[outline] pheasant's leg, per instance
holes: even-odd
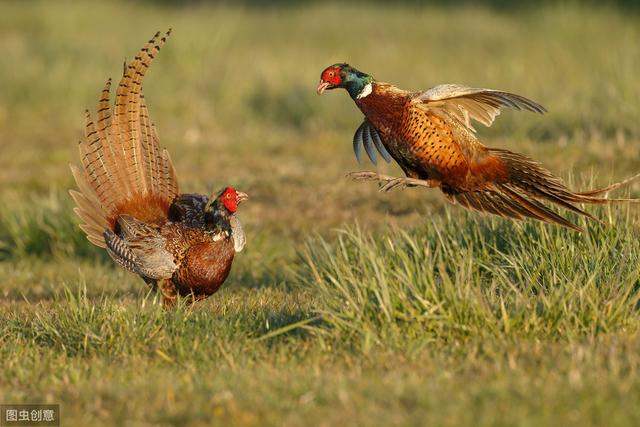
[[[387,192],[391,190],[396,188],[400,188],[420,186],[430,188],[436,188],[440,186],[440,181],[432,179],[424,180],[414,178],[404,177],[399,177],[387,182],[381,186],[380,191],[383,192]]]
[[[382,175],[375,172],[353,172],[348,174],[348,176],[357,181],[378,181],[380,186],[380,191],[386,192],[399,187],[403,188],[408,187],[421,186],[431,188],[435,188],[440,186],[440,182],[433,179],[424,180],[406,177],[394,177],[386,175]]]
[[[165,279],[158,282],[162,294],[163,302],[163,307],[167,310],[172,309],[175,305],[177,301],[177,292],[176,288],[171,279]]]

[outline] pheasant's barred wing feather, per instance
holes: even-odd
[[[507,107],[541,113],[547,112],[545,108],[536,102],[516,94],[495,90],[479,88],[471,88],[460,85],[450,84],[442,84],[415,95],[414,102],[433,109],[443,109],[469,129],[475,131],[471,124],[471,119],[475,120],[488,127],[493,123],[495,119],[500,113],[500,108]]]
[[[126,241],[114,233],[110,230],[106,230],[104,236],[107,252],[116,263],[125,269],[141,276],[146,279],[159,280],[171,278],[177,267],[173,260],[173,256],[167,251],[159,247],[164,241],[151,236],[147,236],[143,239],[135,241]]]
[[[166,238],[153,227],[127,214],[119,216],[118,221],[121,236],[116,235],[109,230],[105,233],[105,238],[109,252],[113,259],[131,271],[144,277],[156,280],[170,278],[177,268],[174,257],[166,248]]]
[[[377,165],[376,149],[379,152],[386,162],[391,162],[391,156],[383,144],[379,133],[373,125],[369,121],[365,119],[355,132],[353,139],[353,148],[356,159],[360,164],[362,156],[362,147],[364,146],[366,152],[369,158],[374,165]]]
[[[73,191],[72,196],[78,206],[75,210],[84,222],[82,227],[90,241],[99,246],[105,247],[104,230],[109,229],[113,230],[119,214],[128,214],[144,221],[152,222],[166,219],[169,207],[179,190],[175,173],[169,154],[160,147],[156,131],[150,120],[142,91],[142,81],[149,66],[165,42],[170,30],[163,37],[159,32],[146,44],[125,68],[117,88],[113,110],[109,104],[111,80],[108,80],[101,93],[95,123],[88,111],[86,112],[85,137],[79,144],[81,167],[72,167],[72,171],[80,192]]]

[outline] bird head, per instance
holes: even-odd
[[[205,213],[217,212],[227,214],[233,214],[238,210],[238,205],[249,198],[246,193],[238,191],[232,187],[227,187],[222,190],[214,197],[212,197],[205,207]]]
[[[317,88],[317,93],[322,94],[325,90],[329,90],[337,88],[345,88],[354,99],[360,94],[365,86],[373,81],[372,77],[358,70],[346,63],[337,63],[324,69],[321,74],[320,81]]]

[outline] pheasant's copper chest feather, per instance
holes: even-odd
[[[518,219],[527,218],[556,223],[577,230],[581,229],[546,206],[543,202],[550,202],[585,216],[593,217],[574,205],[578,203],[600,204],[617,201],[639,201],[634,199],[607,199],[599,196],[640,176],[636,176],[606,188],[583,192],[575,192],[567,188],[562,181],[534,161],[522,155],[505,150],[489,148],[480,143],[476,137],[471,121],[475,120],[487,126],[491,125],[503,106],[543,113],[545,109],[535,102],[515,94],[487,89],[475,89],[457,85],[441,85],[423,92],[407,92],[389,84],[375,81],[368,77],[370,88],[363,89],[361,94],[350,93],[365,116],[365,124],[373,128],[372,138],[362,140],[371,160],[375,161],[374,143],[378,137],[383,146],[377,150],[382,153],[386,150],[407,175],[407,179],[386,177],[366,172],[354,174],[355,179],[374,179],[386,183],[383,188],[388,189],[401,185],[410,186],[420,185],[440,188],[450,200],[466,207],[497,215]],[[340,77],[349,79],[344,70],[367,82],[365,75],[343,63],[327,68],[324,73],[341,69]],[[361,137],[356,133],[354,149],[358,158],[358,147]],[[323,91],[331,83],[321,80],[319,88]]]
[[[436,179],[446,178],[463,180],[469,167],[467,160],[455,140],[451,129],[442,118],[433,113],[410,107],[396,138],[401,141],[414,141],[413,145],[408,143],[408,148],[417,165],[429,165],[430,170],[428,175]]]
[[[147,43],[127,66],[117,87],[114,107],[109,106],[111,79],[101,91],[95,123],[88,111],[86,112],[85,137],[79,144],[81,166],[70,166],[79,190],[70,192],[77,205],[75,211],[84,222],[81,226],[91,243],[104,248],[120,266],[139,275],[152,286],[160,285],[166,304],[171,305],[178,294],[199,299],[205,298],[216,291],[228,276],[238,245],[233,244],[240,239],[244,242],[241,226],[232,213],[222,208],[213,209],[207,196],[195,194],[180,194],[176,175],[168,152],[160,147],[157,132],[149,117],[142,90],[142,81],[147,70],[167,39],[169,32],[164,35],[158,33]]]
[[[455,182],[463,184],[470,166],[468,156],[455,138],[452,126],[447,123],[444,118],[434,112],[420,108],[413,104],[411,94],[384,84],[376,84],[371,95],[356,102],[371,123],[378,129],[389,152],[411,178],[447,179],[451,185]]]

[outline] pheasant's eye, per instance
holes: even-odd
[[[329,77],[334,77],[334,72],[332,71],[331,70],[328,74]]]
[[[226,195],[226,199],[231,199],[231,193],[227,193]]]

